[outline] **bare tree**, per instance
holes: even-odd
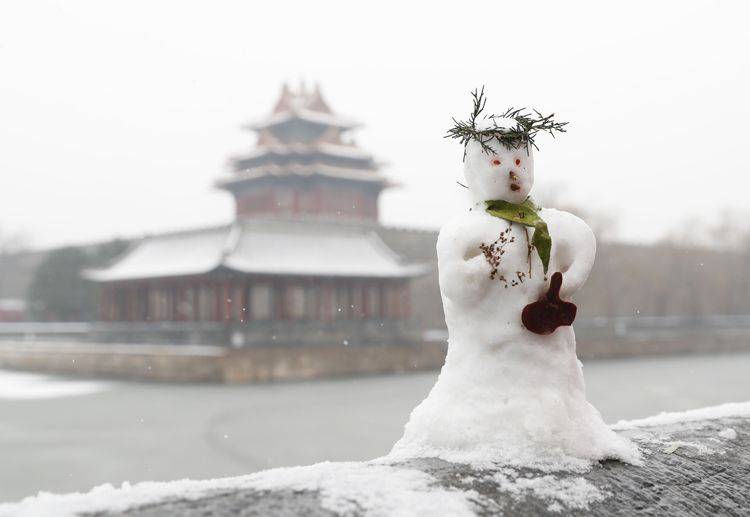
[[[0,227],[0,256],[19,252],[26,248],[27,244],[27,240],[23,234],[19,233],[12,233],[4,231]]]

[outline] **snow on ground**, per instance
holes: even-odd
[[[660,426],[706,420],[733,417],[750,417],[750,401],[746,402],[727,403],[715,406],[679,412],[664,412],[657,415],[641,419],[628,421],[622,420],[613,425],[612,429],[619,431],[628,430],[645,427]]]
[[[106,511],[117,511],[169,499],[196,499],[227,490],[247,489],[266,490],[274,489],[319,490],[322,507],[342,515],[361,509],[373,516],[451,515],[459,517],[475,515],[471,498],[479,495],[471,492],[434,487],[435,478],[418,470],[369,463],[351,462],[337,463],[325,462],[311,466],[275,469],[247,476],[201,481],[184,480],[165,483],[146,482],[133,485],[125,483],[119,489],[109,485],[102,485],[85,494],[79,493],[60,495],[43,493],[14,504],[0,504],[0,517],[38,517],[50,515],[63,516]]]
[[[519,477],[511,468],[497,473],[492,476],[494,482],[496,482],[500,490],[509,494],[515,499],[520,500],[527,496],[532,496],[549,502],[548,510],[555,512],[573,509],[586,509],[592,503],[604,500],[608,495],[583,477],[559,478],[554,475],[547,475],[531,477]]]
[[[327,462],[309,467],[276,469],[259,474],[251,483],[254,488],[261,489],[291,488],[295,490],[314,489],[321,490],[321,502],[323,507],[339,514],[349,514],[361,508],[369,515],[397,516],[434,515],[474,516],[470,497],[478,497],[478,494],[432,486],[436,481],[431,475],[417,470],[370,463],[334,463]]]
[[[72,380],[45,375],[0,370],[0,400],[23,400],[44,399],[85,395],[99,392],[109,388],[105,382]]]

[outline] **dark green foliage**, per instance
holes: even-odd
[[[47,321],[88,321],[96,316],[98,304],[96,286],[81,276],[84,269],[100,267],[106,264],[113,258],[123,252],[127,246],[126,241],[115,240],[92,247],[66,247],[51,251],[37,269],[27,292],[27,300],[31,317],[36,320]]]
[[[481,145],[484,152],[488,154],[494,154],[489,144],[494,139],[507,148],[516,148],[532,146],[538,149],[534,139],[539,132],[546,132],[554,136],[555,132],[565,132],[566,122],[558,122],[554,120],[554,114],[544,116],[537,110],[530,111],[525,108],[509,108],[501,115],[486,115],[482,118],[490,123],[489,128],[477,129],[477,120],[484,110],[486,103],[483,86],[481,90],[475,90],[471,93],[473,100],[473,109],[468,121],[460,121],[453,118],[454,126],[447,131],[446,138],[458,139],[464,146],[473,139]],[[515,126],[509,127],[502,127],[496,123],[501,119],[511,119],[515,121]]]

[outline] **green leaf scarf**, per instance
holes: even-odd
[[[552,241],[546,223],[538,214],[539,207],[534,204],[531,198],[527,198],[522,204],[516,204],[501,200],[493,200],[485,201],[487,213],[491,215],[511,222],[515,222],[534,229],[534,233],[530,243],[536,250],[542,262],[545,275],[547,274],[550,258]]]

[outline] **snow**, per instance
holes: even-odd
[[[251,483],[252,487],[260,490],[286,488],[297,490],[321,490],[321,506],[338,514],[348,514],[361,508],[366,515],[381,516],[447,515],[458,516],[475,516],[469,496],[475,495],[470,492],[447,489],[433,486],[436,481],[432,476],[417,470],[369,463],[323,463],[314,466],[272,470],[264,473]]]
[[[94,381],[86,381],[68,380],[45,375],[15,372],[0,370],[0,400],[25,400],[46,399],[86,395],[100,392],[109,388],[106,383]]]
[[[329,165],[320,163],[310,164],[311,165],[295,164],[282,165],[274,164],[267,164],[238,171],[219,180],[218,184],[225,187],[233,183],[268,176],[322,176],[347,179],[353,179],[359,181],[366,181],[376,184],[383,184],[387,182],[385,177],[377,173],[375,168],[355,168]]]
[[[87,271],[86,275],[89,279],[97,281],[113,281],[157,277],[165,277],[204,274],[218,267],[221,261],[222,247],[228,236],[229,226],[212,229],[191,231],[145,238],[133,246],[122,258],[107,269]]]
[[[282,229],[245,228],[236,247],[222,262],[226,267],[246,273],[264,273],[269,274],[372,277],[403,277],[418,274],[422,268],[402,264],[399,257],[373,232],[342,228],[332,229],[295,228]]]
[[[75,354],[128,355],[149,355],[162,356],[166,355],[177,356],[196,356],[213,357],[226,355],[226,348],[218,345],[179,345],[157,344],[131,344],[64,342],[25,342],[21,344],[10,343],[0,343],[0,350],[21,351],[37,353]]]
[[[26,304],[25,300],[17,299],[0,299],[0,311],[24,311],[26,308]]]
[[[529,496],[550,502],[549,511],[561,511],[565,509],[587,509],[591,503],[602,501],[609,495],[582,477],[559,478],[553,475],[548,475],[529,477],[519,477],[514,471],[510,471],[496,473],[492,477],[493,481],[497,483],[499,489],[515,499],[519,500]]]
[[[626,438],[615,434],[603,421],[597,410],[587,402],[582,368],[576,356],[574,329],[563,326],[548,336],[533,335],[522,326],[520,315],[524,306],[538,299],[549,287],[538,255],[534,250],[529,261],[525,227],[487,215],[483,200],[500,198],[519,203],[508,185],[511,179],[505,166],[491,165],[491,159],[514,164],[518,158],[521,167],[514,169],[524,192],[533,184],[533,161],[521,150],[508,150],[497,144],[495,156],[482,153],[478,145],[468,144],[465,176],[475,204],[466,214],[447,223],[440,231],[437,247],[440,287],[449,335],[449,345],[445,364],[429,396],[412,412],[403,435],[391,451],[390,458],[437,457],[453,462],[484,466],[494,464],[535,467],[544,470],[585,470],[594,462],[610,457],[638,464],[640,457],[637,447]],[[563,271],[562,298],[568,298],[584,284],[594,261],[596,243],[591,229],[574,215],[550,209],[540,211],[553,239],[549,273]],[[489,277],[491,269],[479,245],[494,243],[507,228],[511,229],[500,263],[500,274],[509,279],[507,283]],[[524,273],[524,280],[517,285],[507,284]]]
[[[471,499],[475,494],[471,492],[434,487],[435,478],[418,470],[368,463],[333,463],[325,462],[313,466],[276,469],[247,476],[201,481],[184,480],[165,483],[144,482],[133,485],[125,482],[119,489],[109,485],[98,486],[89,492],[60,495],[44,493],[25,499],[18,503],[0,504],[0,517],[32,517],[54,515],[62,517],[70,515],[108,511],[121,511],[138,506],[173,499],[185,499],[192,500],[229,490],[253,489],[258,490],[278,490],[282,489],[318,491],[322,507],[343,515],[358,509],[371,516],[453,515],[458,517],[474,515]]]
[[[87,272],[90,279],[101,281],[114,281],[201,274],[223,267],[246,273],[290,275],[311,275],[341,277],[395,278],[417,275],[423,271],[422,267],[403,264],[400,258],[369,228],[332,224],[315,227],[308,225],[304,228],[289,223],[266,221],[258,222],[246,221],[229,227],[167,235],[144,239],[109,269]]]
[[[238,485],[234,479],[195,481],[185,479],[166,483],[154,482],[143,482],[132,485],[127,482],[116,488],[110,484],[99,485],[86,493],[54,494],[42,491],[38,495],[25,498],[17,503],[0,503],[0,517],[44,517],[52,515],[62,517],[88,513],[110,511],[114,512],[126,510],[133,507],[175,498],[196,499],[222,489],[232,489]]]
[[[474,502],[482,501],[482,496],[470,487],[474,482],[491,483],[499,490],[518,500],[528,497],[539,498],[549,503],[547,511],[558,512],[587,509],[590,504],[606,499],[610,494],[580,476],[560,475],[556,473],[521,474],[514,468],[493,466],[493,474],[480,473],[476,476],[469,474],[460,480],[466,490],[455,490],[437,486],[437,480],[424,472],[391,464],[392,458],[387,457],[369,462],[320,463],[312,466],[275,469],[245,476],[198,481],[187,479],[169,482],[123,483],[119,488],[108,484],[99,486],[86,493],[54,494],[43,492],[16,503],[0,503],[0,517],[38,517],[52,515],[63,517],[85,513],[122,511],[139,506],[177,499],[194,500],[234,490],[304,490],[317,491],[323,507],[341,515],[361,508],[366,515],[377,516],[449,515],[462,516],[474,515]],[[750,416],[750,402],[742,404],[730,404],[681,413],[664,414],[647,419],[618,423],[617,427],[628,430],[646,426],[671,424],[716,418]],[[675,450],[680,447],[703,447],[698,444],[679,441],[668,443]],[[726,439],[736,439],[736,432],[728,427],[720,432],[719,436]],[[652,423],[658,419],[663,423]]]
[[[303,155],[321,153],[354,159],[367,160],[373,159],[371,155],[357,147],[350,145],[339,144],[323,142],[307,143],[295,143],[283,144],[274,143],[270,144],[260,145],[249,153],[243,155],[241,160],[248,160],[264,156],[268,154],[280,155],[284,156],[294,154]]]
[[[356,127],[360,124],[353,120],[332,114],[303,108],[298,108],[293,110],[276,113],[265,119],[246,126],[250,129],[258,131],[266,128],[285,124],[295,120],[300,120],[324,126],[331,126],[342,129],[351,129]]]
[[[495,154],[489,155],[483,151],[477,142],[472,141],[467,145],[464,166],[464,174],[471,198],[483,207],[485,201],[502,199],[512,203],[521,203],[528,197],[534,182],[534,154],[530,149],[527,153],[527,148],[509,149],[495,141],[489,143]],[[520,188],[515,191],[510,189],[511,182],[517,184]],[[517,178],[514,182],[509,181],[509,176],[512,171]],[[501,162],[495,165],[495,159]]]
[[[630,430],[645,427],[660,426],[707,420],[728,418],[735,417],[750,417],[750,401],[747,402],[727,403],[721,405],[679,412],[664,412],[657,415],[641,419],[628,421],[622,420],[611,426],[615,430]]]

